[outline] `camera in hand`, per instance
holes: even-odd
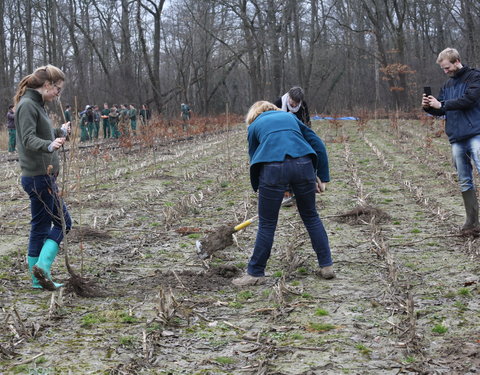
[[[423,88],[423,93],[427,96],[433,95],[432,94],[431,87],[427,86]]]

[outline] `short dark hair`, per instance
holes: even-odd
[[[292,87],[288,92],[289,95],[291,99],[298,103],[302,101],[304,98],[304,92],[302,88],[298,86],[294,86],[296,87]]]

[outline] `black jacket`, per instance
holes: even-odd
[[[309,112],[307,103],[303,100],[301,106],[297,112],[293,113],[299,120],[303,122],[306,126],[311,127],[311,124]],[[282,99],[280,96],[274,103],[277,107],[281,109],[282,107]],[[288,109],[287,107],[287,112],[289,112]]]

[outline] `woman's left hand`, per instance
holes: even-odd
[[[326,189],[326,183],[322,182],[318,176],[316,178],[316,192],[319,193],[324,192]]]

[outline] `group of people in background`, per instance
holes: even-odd
[[[108,103],[104,103],[103,109],[101,111],[98,105],[87,105],[84,111],[79,113],[80,123],[80,141],[82,142],[94,140],[99,138],[101,127],[103,130],[103,138],[117,138],[130,135],[130,130],[134,137],[137,135],[137,119],[139,118],[142,126],[147,126],[151,119],[151,111],[147,104],[143,104],[141,110],[137,111],[135,105],[131,104],[130,105],[124,104],[119,105],[115,104],[109,107]],[[72,120],[71,106],[67,105],[64,112],[64,117],[67,122]]]

